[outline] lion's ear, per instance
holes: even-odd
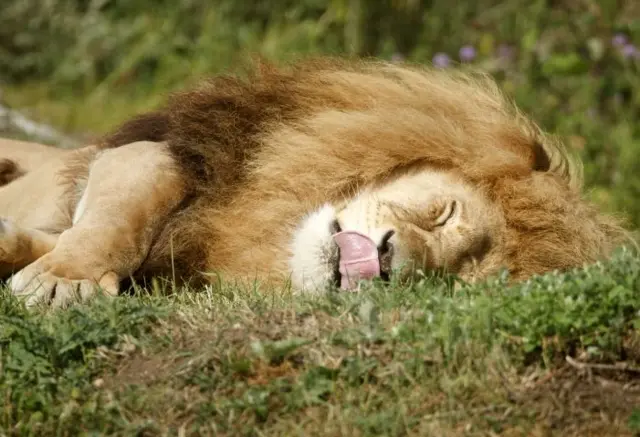
[[[539,172],[549,172],[561,178],[573,189],[578,191],[582,188],[583,180],[583,167],[580,159],[568,151],[564,145],[559,142],[553,141],[544,142],[536,141],[534,145],[534,155],[532,169]]]
[[[536,141],[533,148],[534,157],[533,162],[533,170],[536,171],[545,172],[549,170],[551,165],[551,161],[549,156],[543,146],[540,142]]]

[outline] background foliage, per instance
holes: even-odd
[[[636,226],[640,221],[640,162],[635,158],[639,151],[640,125],[634,121],[640,108],[639,82],[640,51],[633,42],[640,43],[640,2],[633,0],[450,0],[102,0],[4,0],[0,6],[0,84],[10,105],[31,109],[36,116],[68,131],[102,132],[133,113],[157,105],[168,91],[186,86],[202,76],[230,68],[247,55],[259,53],[276,61],[311,53],[325,53],[378,56],[396,61],[431,62],[450,68],[459,62],[471,62],[491,72],[515,100],[547,129],[564,137],[586,160],[585,173],[591,193],[606,209],[625,212]]]

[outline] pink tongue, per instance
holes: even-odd
[[[335,234],[333,237],[340,249],[340,256],[339,269],[341,276],[341,289],[352,289],[356,287],[358,281],[370,279],[380,275],[380,267],[377,246],[370,238],[358,232],[352,231],[345,231]]]

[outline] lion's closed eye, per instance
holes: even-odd
[[[423,232],[431,232],[438,228],[443,227],[454,218],[460,207],[459,203],[454,200],[435,200],[425,209],[412,209],[391,203],[387,203],[387,205],[393,213],[398,222],[415,229],[419,229]]]

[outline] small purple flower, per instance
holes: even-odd
[[[628,40],[627,39],[626,35],[625,35],[621,33],[616,33],[612,39],[612,42],[613,46],[618,47],[622,47],[626,45]]]
[[[445,68],[449,66],[451,61],[449,56],[445,53],[440,52],[435,54],[432,60],[433,63],[436,67],[441,68]]]
[[[464,45],[459,51],[459,56],[462,62],[469,62],[474,60],[476,56],[476,51],[474,47],[469,45]]]
[[[632,44],[627,44],[622,47],[622,53],[625,58],[630,59],[640,59],[640,50]]]
[[[394,63],[402,63],[405,59],[404,55],[400,53],[396,52],[391,57],[391,62]]]

